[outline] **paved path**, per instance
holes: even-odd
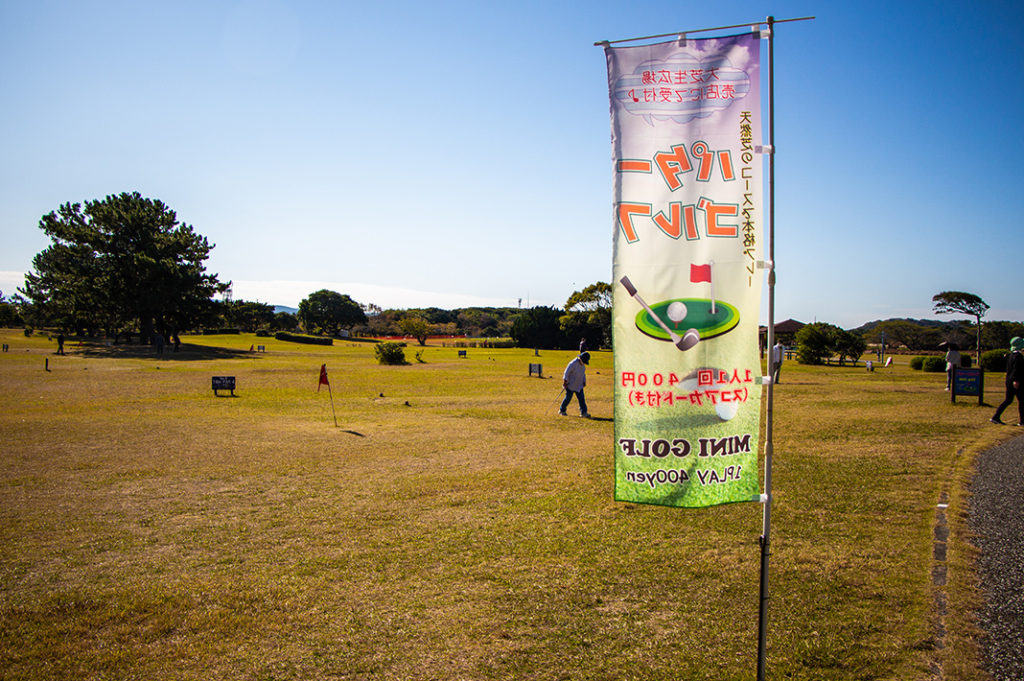
[[[977,472],[970,486],[969,527],[976,536],[975,542],[980,550],[979,571],[985,602],[979,617],[979,623],[988,636],[982,645],[985,667],[997,681],[1021,681],[1024,677],[1024,435],[981,454],[977,461]]]

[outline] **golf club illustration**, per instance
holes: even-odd
[[[629,293],[649,314],[654,320],[669,336],[673,344],[682,351],[688,350],[697,345],[700,339],[699,332],[694,328],[688,329],[681,337],[676,333],[657,315],[653,311],[641,297],[627,276],[623,276],[620,281]],[[680,302],[674,302],[669,306],[668,313],[671,319],[677,322],[686,317],[686,306]]]

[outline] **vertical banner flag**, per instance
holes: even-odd
[[[605,47],[609,81],[614,172],[613,340],[614,344],[615,500],[683,507],[697,507],[759,499],[758,445],[761,416],[761,370],[758,340],[762,278],[757,262],[763,249],[762,163],[753,146],[760,140],[760,35],[752,33],[729,37],[681,40],[642,46]]]

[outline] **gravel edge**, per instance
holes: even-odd
[[[984,604],[978,614],[979,625],[987,635],[981,643],[983,665],[996,681],[1019,681],[1024,678],[1024,435],[983,452],[978,456],[975,473],[969,486],[970,492],[968,526],[974,537],[973,543],[979,548],[978,573]]]

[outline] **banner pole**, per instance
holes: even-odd
[[[769,202],[768,257],[769,261],[767,341],[768,349],[768,375],[773,378],[768,382],[766,400],[765,463],[763,521],[763,530],[760,539],[760,588],[757,681],[765,681],[767,633],[767,608],[769,596],[768,579],[772,493],[773,419],[774,375],[774,293],[776,277],[775,272],[774,231],[775,198],[774,187],[775,168],[774,111],[774,60],[773,56],[774,34],[774,18],[768,15],[769,107]]]
[[[749,27],[764,24],[770,22],[751,22],[749,23],[698,29],[691,29],[673,32],[625,39],[596,41],[593,46],[603,46],[628,42],[633,42],[679,36],[687,34],[718,31]],[[772,19],[771,23],[779,23],[810,20],[816,18],[812,16],[808,17],[802,17],[776,20]]]

